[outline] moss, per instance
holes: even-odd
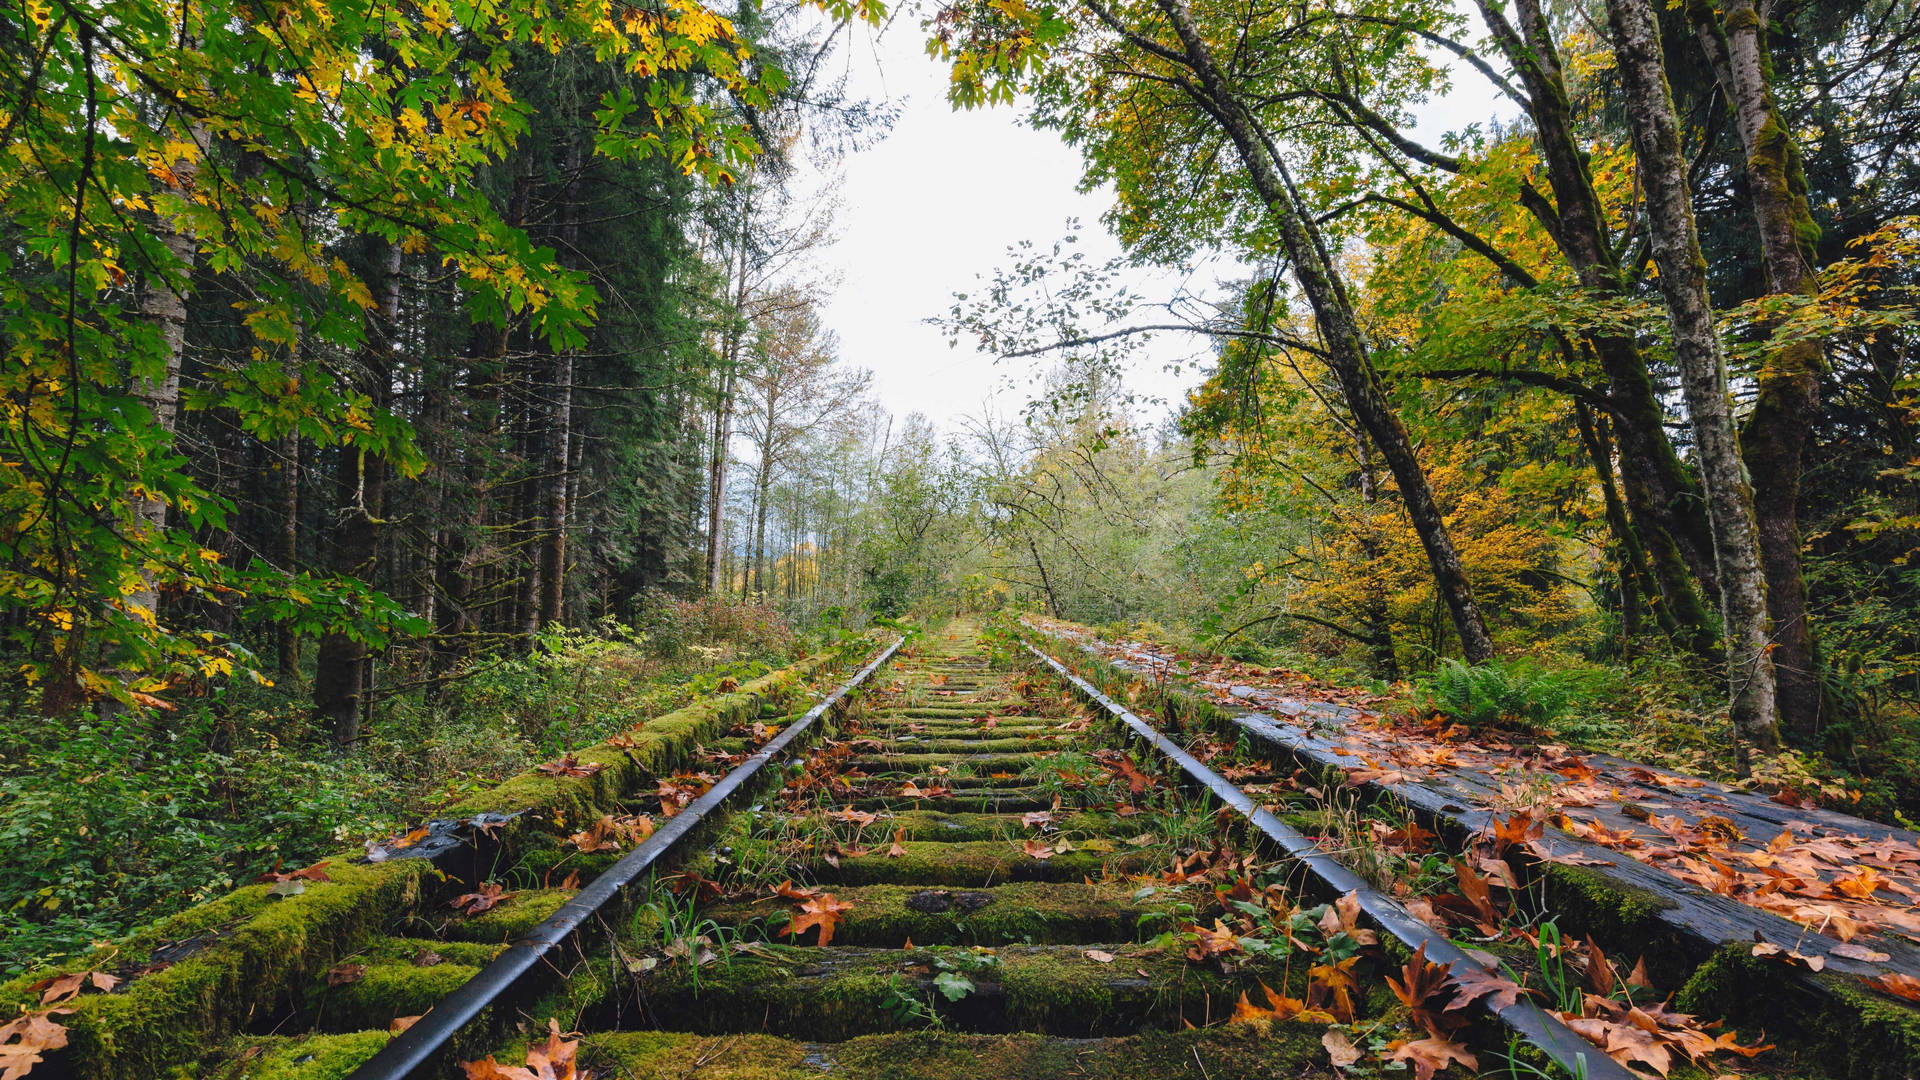
[[[856,885],[886,884],[953,885],[976,887],[1013,881],[1075,881],[1089,878],[1097,880],[1110,875],[1138,873],[1159,864],[1160,855],[1137,849],[1113,850],[1113,843],[1094,840],[1081,842],[1077,850],[1042,859],[1033,858],[1011,841],[985,841],[946,843],[907,841],[904,856],[890,858],[882,852],[841,860],[838,868],[823,863],[810,868],[814,876],[825,883]]]
[[[917,806],[947,813],[1006,813],[1048,809],[1052,806],[1055,793],[1049,789],[1037,787],[1015,788],[998,788],[982,787],[969,790],[957,790],[953,794],[930,799],[913,799],[896,796],[872,797],[854,800],[851,804],[856,809],[877,811],[898,809],[904,806]]]
[[[920,738],[909,741],[896,740],[888,745],[902,754],[920,755],[937,753],[951,755],[976,755],[998,753],[1011,753],[1025,755],[1035,752],[1062,749],[1062,744],[1056,738],[996,737],[993,738],[959,739]]]
[[[834,943],[895,948],[910,940],[920,945],[1088,944],[1132,941],[1167,928],[1162,915],[1177,898],[1194,904],[1199,911],[1210,912],[1219,905],[1211,894],[1195,889],[1135,902],[1131,885],[1060,882],[1008,884],[980,890],[928,888],[921,885],[862,886],[836,891],[837,898],[853,905],[835,931]],[[756,903],[731,903],[703,909],[701,916],[729,926],[759,926],[771,935],[788,920],[789,905],[770,900]]]
[[[274,1013],[292,993],[347,955],[397,915],[418,905],[430,867],[420,860],[400,860],[389,864],[330,866],[331,882],[312,885],[300,895],[259,905],[256,913],[200,951],[164,969],[135,979],[123,993],[78,998],[76,1014],[64,1019],[71,1035],[65,1062],[76,1075],[112,1080],[163,1076],[171,1065],[193,1059],[255,1017]],[[255,906],[242,901],[219,905],[229,912]],[[240,892],[264,898],[264,887],[254,886]]]
[[[1544,878],[1547,906],[1562,931],[1600,939],[1616,952],[1645,954],[1653,978],[1661,985],[1674,985],[1684,980],[1691,969],[1688,950],[1678,946],[1660,913],[1674,906],[1673,900],[1617,881],[1589,867],[1553,864],[1546,867]]]
[[[337,1080],[348,1076],[385,1046],[391,1036],[384,1030],[293,1038],[283,1037],[249,1037],[233,1040],[221,1058],[222,1064],[195,1071],[181,1070],[174,1074],[183,1080],[193,1077],[216,1077],[220,1080]]]
[[[514,892],[488,912],[469,918],[456,917],[444,928],[443,935],[450,941],[506,943],[521,937],[550,916],[575,894],[574,890],[546,889]]]
[[[755,1029],[816,1039],[841,1039],[921,1026],[928,1008],[937,1012],[943,1025],[954,1030],[994,1031],[1022,1029],[1076,1037],[1128,1033],[1147,1027],[1176,1028],[1229,1014],[1240,990],[1253,985],[1257,973],[1245,971],[1232,978],[1191,966],[1183,958],[1140,947],[1114,946],[1121,959],[1104,965],[1086,957],[1084,948],[1077,946],[1015,946],[987,952],[936,948],[900,950],[763,946],[761,954],[741,954],[694,971],[682,963],[657,968],[646,976],[639,991],[644,1017],[652,1026],[709,1033],[737,1030],[742,1017],[752,1017]],[[934,977],[945,969],[965,973],[973,988],[956,1001],[934,989]],[[1282,970],[1266,973],[1270,985],[1281,986]]]
[[[639,1080],[687,1080],[690,1062],[699,1062],[698,1075],[704,1080],[817,1080],[822,1071],[808,1062],[816,1053],[800,1042],[759,1034],[709,1036],[651,1031],[588,1035],[582,1041],[581,1060],[591,1066],[596,1074]]]
[[[1870,991],[1856,978],[1831,973],[1812,976],[1817,986],[1808,986],[1793,968],[1752,956],[1750,944],[1733,943],[1722,948],[1699,967],[1677,996],[1678,1007],[1701,1016],[1725,1017],[1750,1041],[1763,1035],[1780,1046],[1775,1053],[1789,1062],[1791,1075],[1849,1080],[1908,1080],[1920,1058],[1920,1009]]]
[[[958,755],[950,753],[865,754],[848,761],[849,767],[856,768],[870,775],[896,774],[903,775],[925,775],[933,767],[951,767],[957,764],[965,764],[980,772],[1005,771],[1017,773],[1031,764],[1034,760],[1031,753],[1005,753],[970,755]]]
[[[385,1027],[397,1018],[421,1015],[479,972],[480,967],[448,962],[425,967],[409,963],[368,965],[358,981],[328,987],[324,977],[316,982],[304,1013],[318,1030],[347,1031]]]
[[[639,1080],[684,1080],[689,1062],[701,1062],[701,1080],[812,1080],[826,1074],[846,1080],[1027,1080],[1034,1077],[1075,1077],[1084,1080],[1191,1080],[1199,1076],[1228,1080],[1275,1077],[1321,1078],[1337,1075],[1326,1062],[1317,1025],[1240,1025],[1189,1031],[1142,1033],[1131,1037],[1094,1040],[1065,1039],[1035,1034],[973,1035],[928,1031],[861,1036],[836,1045],[805,1044],[764,1035],[705,1036],[654,1032],[632,1032],[590,1036],[583,1042],[583,1057],[612,1074]]]

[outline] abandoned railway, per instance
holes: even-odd
[[[1116,681],[1141,675],[1028,625],[982,631],[961,620],[925,639],[874,644],[807,672],[827,692],[767,694],[753,711],[715,712],[684,754],[648,756],[618,737],[604,747],[648,766],[614,770],[586,751],[543,767],[543,812],[490,811],[424,828],[369,853],[370,867],[425,864],[410,900],[364,919],[329,951],[315,946],[185,1069],[229,1080],[610,1077],[742,1080],[781,1077],[1332,1077],[1354,1067],[1622,1079],[1639,1074],[1905,1077],[1916,1061],[1912,1007],[1858,987],[1862,973],[1899,974],[1912,949],[1894,941],[1866,967],[1816,932],[1802,932],[1798,948],[1832,958],[1828,974],[1729,960],[1727,936],[1762,924],[1617,866],[1539,841],[1491,845],[1526,829],[1385,776],[1348,783],[1337,755],[1262,712],[1205,709],[1164,689],[1124,705]],[[50,1063],[72,1075],[151,1075],[150,1063],[100,1033]],[[346,871],[336,866],[268,889],[324,895]],[[1757,1009],[1739,994],[1757,989],[1798,1003]],[[166,951],[132,982],[166,979]],[[552,795],[612,779],[594,798]],[[186,949],[230,947],[217,929]],[[1587,882],[1584,904],[1568,900],[1572,880]]]

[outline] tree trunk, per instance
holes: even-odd
[[[1664,414],[1641,351],[1630,337],[1603,335],[1592,339],[1593,352],[1607,381],[1620,452],[1627,508],[1645,545],[1660,597],[1679,632],[1676,641],[1698,654],[1718,659],[1718,640],[1694,580],[1711,592],[1715,581],[1711,539],[1705,526],[1699,489],[1686,472],[1665,433]],[[1622,295],[1627,289],[1606,228],[1606,212],[1594,188],[1588,161],[1574,136],[1571,107],[1551,32],[1538,0],[1517,0],[1520,27],[1510,25],[1494,0],[1480,0],[1483,19],[1527,91],[1536,138],[1554,198],[1552,207],[1542,205],[1528,186],[1521,199],[1543,223],[1586,287]]]
[[[178,424],[180,377],[187,341],[187,293],[193,277],[198,248],[193,232],[170,226],[163,218],[155,227],[171,259],[180,267],[181,287],[178,291],[157,275],[148,275],[141,299],[145,315],[159,327],[164,353],[164,368],[157,379],[135,379],[133,390],[135,398],[149,411],[152,427],[170,436]],[[190,155],[171,162],[174,182],[167,187],[171,194],[190,201],[208,140],[205,124],[195,122],[188,131],[195,148]],[[140,566],[140,586],[124,598],[123,607],[140,618],[157,618],[159,597],[152,573],[144,568],[144,559],[133,560]],[[162,498],[136,499],[134,508],[144,536],[157,539],[165,531],[168,507]]]
[[[562,622],[564,614],[566,546],[569,507],[568,482],[571,460],[571,423],[574,357],[570,351],[564,351],[555,357],[553,368],[551,422],[547,435],[545,531],[541,543],[541,583],[540,624],[544,626]]]
[[[1630,652],[1632,643],[1642,633],[1642,597],[1646,595],[1651,576],[1645,553],[1633,528],[1616,485],[1611,452],[1602,417],[1596,417],[1584,402],[1575,402],[1576,421],[1583,445],[1594,467],[1602,493],[1605,516],[1612,536],[1624,637],[1623,653]],[[1656,604],[1656,616],[1670,637],[1676,632],[1670,610]]]
[[[1725,360],[1707,293],[1705,269],[1686,180],[1687,166],[1665,73],[1657,22],[1646,0],[1606,0],[1645,199],[1652,251],[1659,269],[1658,281],[1673,329],[1675,358],[1690,412],[1714,542],[1723,620],[1727,634],[1732,716],[1738,736],[1765,752],[1778,747],[1773,663],[1769,655],[1770,632],[1752,496],[1744,470],[1728,392]],[[1745,745],[1736,749],[1737,760],[1744,769]]]
[[[1179,36],[1186,61],[1200,81],[1204,105],[1232,142],[1258,194],[1275,216],[1296,278],[1311,303],[1326,350],[1325,359],[1341,385],[1349,407],[1387,463],[1428,558],[1437,593],[1449,613],[1467,659],[1477,664],[1493,658],[1492,642],[1466,576],[1403,423],[1389,405],[1348,296],[1315,225],[1301,207],[1280,157],[1270,149],[1245,103],[1229,85],[1194,22],[1187,0],[1156,0]]]
[[[290,574],[297,572],[299,562],[299,514],[301,451],[301,437],[296,433],[284,436],[280,441],[280,513],[277,554],[282,572]],[[298,633],[290,625],[282,624],[277,631],[278,668],[280,680],[289,684],[299,677],[300,641]]]
[[[341,450],[333,540],[332,565],[336,573],[357,577],[372,586],[377,559],[379,514],[384,500],[385,461],[374,453],[348,445]],[[317,658],[313,690],[314,712],[328,725],[335,748],[349,749],[359,737],[368,659],[367,645],[347,634],[336,632],[323,635]],[[373,262],[378,277],[370,283],[379,302],[369,315],[366,340],[360,352],[363,387],[379,409],[389,401],[392,375],[391,356],[401,283],[401,252],[398,246],[381,240]]]
[[[1774,350],[1757,379],[1758,396],[1743,435],[1745,461],[1752,479],[1768,605],[1773,624],[1779,710],[1786,728],[1807,739],[1819,733],[1826,704],[1813,633],[1809,624],[1797,508],[1804,456],[1818,408],[1823,355],[1818,341],[1801,340]],[[1817,285],[1812,267],[1819,231],[1811,216],[1799,149],[1773,98],[1765,26],[1752,0],[1728,0],[1723,24],[1707,0],[1689,0],[1687,10],[1722,90],[1732,104],[1746,162],[1745,168],[1769,289],[1775,294],[1810,295]]]

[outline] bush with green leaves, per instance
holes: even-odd
[[[1551,728],[1565,720],[1593,697],[1598,687],[1596,673],[1585,669],[1550,667],[1530,657],[1471,665],[1452,659],[1443,659],[1438,669],[1421,681],[1420,696],[1426,706],[1472,728],[1500,725]]]

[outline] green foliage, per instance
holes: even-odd
[[[387,835],[501,779],[733,683],[748,683],[794,645],[792,632],[757,609],[729,616],[712,606],[692,605],[703,617],[692,624],[702,644],[679,663],[649,658],[636,648],[631,630],[609,623],[593,634],[554,628],[524,657],[481,659],[436,697],[419,692],[389,698],[379,707],[360,745],[349,754],[334,753],[304,703],[274,689],[235,689],[142,724],[102,721],[90,711],[0,728],[0,971],[22,971],[36,960],[79,949],[240,885],[278,863],[296,868],[361,840]]]
[[[1590,672],[1569,668],[1549,667],[1530,657],[1471,666],[1452,659],[1443,660],[1438,670],[1422,682],[1422,693],[1427,705],[1472,728],[1501,724],[1548,728],[1567,715],[1593,691],[1596,682]]]

